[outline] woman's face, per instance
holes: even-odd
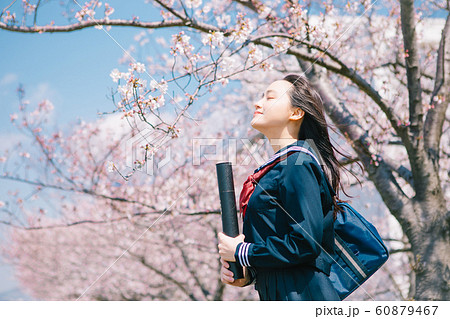
[[[292,120],[299,119],[303,115],[303,111],[301,109],[293,107],[291,104],[288,91],[292,85],[290,82],[283,80],[278,80],[270,84],[262,95],[261,99],[256,102],[254,115],[251,122],[251,126],[267,136],[270,135],[277,135],[281,130],[285,129]]]

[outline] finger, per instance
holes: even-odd
[[[234,275],[235,274],[231,271],[225,268],[224,270],[223,268],[223,274],[229,276],[229,277],[233,277]]]
[[[221,257],[220,260],[222,264],[225,268],[229,268],[230,265],[228,261],[224,259],[224,255],[223,257],[224,254],[219,253]]]
[[[225,279],[227,282],[232,283],[234,282],[234,278],[232,277],[227,276]]]
[[[231,278],[229,277],[231,276],[227,275],[222,271],[220,275],[221,281],[225,283],[229,283]]]
[[[222,265],[221,270],[222,273],[224,273],[228,274],[229,275],[234,273],[229,269],[225,267]]]
[[[222,274],[222,279],[227,282],[230,283],[234,282],[234,280],[233,276],[229,276],[225,274]]]

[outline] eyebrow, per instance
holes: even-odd
[[[276,91],[272,90],[267,90],[266,93],[268,94],[270,92],[276,93]],[[262,97],[264,97],[264,93],[262,93]]]

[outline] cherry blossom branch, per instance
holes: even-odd
[[[62,186],[48,184],[38,181],[33,181],[17,177],[6,175],[1,175],[0,179],[14,181],[19,182],[30,185],[36,186],[63,191],[90,195],[96,197],[114,201],[132,204],[136,204],[144,207],[156,210],[157,209],[153,206],[139,201],[127,199],[122,197],[114,197],[103,194],[98,194],[92,190],[86,189],[66,188]]]
[[[0,15],[0,19],[1,19],[3,15],[7,10],[8,9],[18,0],[13,0],[8,6],[3,9]]]
[[[213,300],[217,301],[218,300],[222,300],[223,293],[226,286],[225,285],[221,280],[220,276],[217,281],[217,284]],[[214,234],[214,238],[218,238],[218,234],[219,232],[218,228],[214,225],[212,225],[208,220],[207,222]],[[220,273],[222,265],[219,258],[218,260],[217,258],[216,264],[216,268],[215,268],[217,273]],[[216,254],[219,254],[218,248],[219,247],[215,246],[216,252]]]
[[[170,274],[166,273],[161,270],[158,269],[149,263],[145,257],[146,256],[139,256],[128,251],[129,254],[134,257],[138,260],[146,267],[165,279],[174,284],[193,301],[197,300],[197,298],[185,287],[186,283],[181,282],[172,277]]]
[[[413,216],[409,214],[403,216],[402,212],[407,204],[408,199],[396,182],[391,170],[380,155],[373,154],[368,141],[368,132],[364,130],[359,122],[351,113],[344,104],[339,102],[330,86],[329,81],[324,75],[314,71],[314,67],[307,62],[301,59],[297,59],[303,70],[311,70],[305,73],[309,80],[316,89],[322,98],[326,112],[338,127],[357,154],[366,169],[370,179],[374,182],[375,186],[386,204],[390,209],[392,213],[406,229],[411,230],[415,221]]]
[[[398,66],[402,68],[402,69],[406,69],[406,68],[405,64],[400,61],[395,61],[397,62],[390,62],[384,63],[378,66],[373,68],[374,69],[386,67],[393,66],[395,70],[397,67]],[[423,70],[421,70],[421,77],[428,78],[426,79],[434,80],[435,78],[435,77],[429,74],[428,74]]]
[[[187,269],[188,269],[189,273],[194,280],[196,284],[200,289],[200,290],[207,301],[208,296],[210,293],[206,288],[201,282],[199,277],[194,269],[195,269],[191,264],[191,263],[183,248],[179,244],[177,240],[176,240],[172,242],[177,248],[179,252],[180,253],[184,264]]]
[[[442,133],[443,135],[443,125],[445,120],[445,116],[450,100],[450,80],[448,75],[450,68],[450,12],[447,16],[445,25],[443,29],[438,52],[436,70],[436,76],[434,82],[434,88],[430,100],[431,108],[427,111],[424,127],[424,147],[432,159],[436,167],[438,166],[439,153],[439,149]]]
[[[414,188],[414,182],[413,177],[411,171],[399,163],[387,157],[386,157],[382,160],[388,165],[391,170],[395,172],[404,180]],[[406,193],[405,196],[407,196]]]
[[[298,43],[303,44],[306,48],[318,50],[323,55],[313,55],[297,48],[290,48],[286,50],[286,54],[292,55],[299,59],[313,63],[323,67],[328,70],[345,77],[349,79],[375,102],[386,115],[391,125],[408,149],[412,149],[410,139],[408,135],[408,127],[401,125],[399,119],[395,114],[392,108],[383,99],[377,91],[361,76],[354,69],[349,67],[327,49],[326,50],[317,46],[295,38],[283,33],[274,33],[261,36],[250,40],[253,43],[268,47],[273,47],[272,43],[266,40],[267,37],[281,37],[288,38]],[[337,65],[329,64],[320,58],[324,55],[328,56]]]
[[[8,31],[24,33],[52,33],[71,32],[93,27],[104,26],[117,26],[150,29],[173,27],[181,27],[186,26],[186,22],[183,20],[177,20],[157,22],[144,22],[135,20],[117,19],[101,18],[103,19],[96,19],[92,21],[90,20],[63,26],[50,25],[42,26],[32,26],[32,27],[13,25],[9,25],[0,21],[0,28]]]
[[[406,82],[399,78],[398,81],[406,90],[408,86],[408,84]],[[431,95],[433,94],[432,90],[430,90],[426,88],[422,88],[422,92],[424,92],[426,94]]]
[[[291,39],[310,48],[314,48],[330,58],[336,65],[325,62],[320,56],[308,54],[297,48],[289,48],[286,53],[316,64],[320,65],[328,70],[348,78],[370,97],[371,97],[387,116],[392,126],[405,143],[409,143],[407,137],[405,128],[398,125],[398,118],[394,115],[393,111],[383,100],[377,91],[353,69],[348,67],[336,57],[332,55],[329,51],[308,43],[304,42],[282,33],[274,33],[250,39],[247,43],[253,43],[273,49],[273,44],[266,38],[277,37],[282,37]],[[182,15],[160,1],[156,1],[166,9],[181,19],[174,22],[146,22],[121,20],[99,19],[92,21],[86,21],[70,26],[59,27],[55,26],[45,27],[45,29],[41,29],[34,27],[22,27],[8,26],[4,25],[3,27],[11,31],[32,32],[66,32],[99,25],[124,26],[129,26],[147,28],[161,28],[177,26],[186,26],[203,32],[216,31],[223,32],[225,37],[230,36],[231,33],[217,27],[199,22],[194,22],[188,17]],[[20,28],[15,31],[9,28]],[[2,28],[2,23],[0,23],[0,28]],[[188,106],[183,110],[187,110]]]
[[[167,215],[171,215],[175,212],[171,210],[163,210],[161,211],[143,212],[133,213],[126,216],[122,216],[115,218],[96,220],[92,220],[86,219],[68,223],[63,224],[59,224],[39,226],[21,226],[4,220],[0,220],[0,224],[3,224],[15,228],[29,231],[34,230],[65,228],[69,227],[78,226],[84,224],[109,224],[119,222],[125,220],[131,220],[136,217],[143,217],[153,215],[158,215],[158,216],[163,214]],[[183,213],[177,212],[178,215],[190,216],[211,215],[220,215],[222,211],[197,211],[199,212],[187,213]]]
[[[448,0],[446,0],[446,1],[445,5],[443,5],[437,1],[435,0],[430,0],[431,3],[438,8],[444,10],[450,11],[450,1]]]
[[[418,46],[415,28],[416,28],[414,4],[414,0],[401,0],[401,18],[403,38],[405,53],[405,59],[409,98],[409,119],[410,123],[409,130],[411,143],[405,145],[411,167],[411,171],[413,175],[415,195],[414,199],[420,201],[426,201],[434,198],[437,204],[436,208],[430,209],[428,218],[434,222],[428,227],[447,227],[449,221],[442,188],[439,176],[439,166],[436,159],[438,155],[436,150],[440,147],[436,143],[436,139],[441,137],[442,131],[442,127],[437,128],[438,132],[433,134],[432,138],[425,143],[424,140],[424,108],[422,104],[422,89],[420,81],[420,64],[418,54]],[[447,78],[446,84],[447,98],[449,97],[450,83]],[[419,218],[413,222],[416,227],[420,225]],[[443,37],[449,38],[446,32],[448,33],[448,25],[446,30],[443,34]],[[438,107],[446,109],[448,105],[448,100],[444,106]],[[449,60],[443,68],[448,70]],[[440,124],[444,121],[440,119],[436,124]],[[450,55],[447,50],[446,55]],[[408,237],[412,239],[415,237]]]
[[[37,16],[38,9],[40,5],[41,1],[42,0],[38,0],[38,1],[35,7],[34,11],[33,26],[36,26]]]
[[[376,90],[354,70],[348,67],[341,61],[327,50],[302,41],[298,43],[304,44],[309,48],[313,48],[321,52],[339,65],[336,66],[326,63],[315,56],[308,55],[297,49],[292,48],[288,49],[286,53],[306,60],[317,64],[331,71],[348,78],[377,103],[388,118],[393,128],[402,139],[407,147],[407,149],[411,149],[409,144],[407,128],[398,125],[399,122],[392,109],[383,100]],[[32,32],[64,32],[76,30],[83,28],[101,25],[131,26],[135,27],[152,28],[162,28],[174,26],[185,26],[205,32],[209,32],[211,30],[224,32],[224,37],[230,34],[214,26],[192,21],[188,16],[184,16],[160,1],[155,1],[181,20],[173,22],[162,22],[158,23],[121,20],[100,19],[93,21],[84,21],[76,25],[60,27],[55,26],[45,27],[31,28],[10,26],[0,23],[0,28],[3,27],[11,31]],[[290,38],[285,34],[274,34],[252,39],[250,42],[272,48],[273,44],[268,41],[264,41],[264,38],[271,37],[283,37]],[[248,4],[248,7],[256,12],[256,6]],[[10,28],[20,28],[16,30]]]
[[[389,254],[392,255],[398,253],[410,252],[412,251],[411,248],[402,248],[400,249],[393,249],[389,250]]]
[[[256,12],[258,11],[258,9],[255,5],[255,4],[259,4],[259,1],[243,0],[232,0],[237,3],[238,3],[243,6],[250,9],[251,11]]]
[[[387,268],[383,268],[386,273],[387,273],[389,278],[392,282],[396,290],[399,294],[402,299],[402,300],[406,300],[399,285],[393,275],[391,271]]]
[[[406,145],[411,144],[407,133],[409,129],[405,126],[399,125],[399,119],[395,114],[392,108],[388,106],[388,105],[376,90],[361,76],[354,69],[349,67],[328,51],[321,48],[302,41],[307,47],[316,49],[332,59],[337,65],[334,65],[324,61],[314,54],[310,54],[300,49],[294,48],[289,48],[286,52],[286,54],[292,55],[298,58],[318,65],[328,70],[347,78],[371,98],[380,108],[386,115],[391,125],[398,135]],[[263,40],[257,39],[251,42],[268,47],[272,47],[272,44]]]
[[[180,19],[184,21],[191,20],[185,10],[185,16],[183,16],[183,15],[172,8],[166,5],[166,4],[159,0],[153,0],[160,5],[175,16]]]
[[[420,82],[420,65],[418,53],[418,47],[415,28],[416,26],[414,4],[414,0],[400,0],[401,16],[401,22],[405,52],[404,52],[408,86],[409,98],[409,112],[410,130],[412,134],[413,143],[416,143],[415,139],[422,133],[423,119],[422,100],[421,96],[422,92],[422,88]],[[414,150],[406,145],[410,152]]]

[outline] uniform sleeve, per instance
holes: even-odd
[[[312,262],[321,253],[321,246],[323,230],[323,217],[320,187],[314,171],[312,162],[306,160],[302,163],[290,162],[280,173],[279,188],[281,211],[287,215],[285,219],[288,224],[288,232],[277,236],[267,236],[264,242],[250,243],[244,242],[238,244],[235,253],[236,262],[244,266],[277,268]]]

